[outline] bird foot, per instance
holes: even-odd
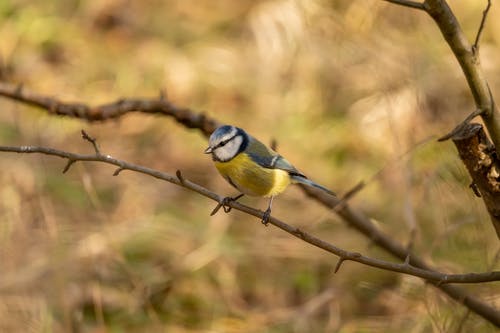
[[[221,202],[219,202],[215,208],[213,210],[210,215],[211,216],[215,215],[222,207],[225,213],[229,213],[231,211],[232,207],[228,205],[230,205],[230,203],[236,201],[244,195],[245,194],[240,194],[240,195],[233,197],[227,197],[223,198]]]
[[[261,223],[262,222],[266,227],[268,225],[271,214],[271,209],[267,209],[264,213],[262,219]]]

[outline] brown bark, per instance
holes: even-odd
[[[473,180],[472,186],[477,189],[476,193],[479,193],[484,202],[498,237],[500,240],[500,165],[496,151],[483,129],[482,125],[475,123],[466,123],[453,134],[452,139],[458,150],[460,157],[467,168]]]

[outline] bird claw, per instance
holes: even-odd
[[[242,194],[241,194],[235,197],[227,197],[223,198],[221,202],[219,202],[215,208],[213,210],[210,215],[211,216],[215,215],[222,207],[225,213],[229,213],[231,211],[232,207],[229,206],[231,202],[235,201],[242,197],[244,195]]]
[[[245,194],[240,194],[240,195],[233,197],[226,197],[221,200],[213,210],[210,215],[211,216],[215,215],[220,209],[221,208],[223,209],[225,213],[229,213],[232,209],[231,205],[230,207],[231,202],[233,202],[237,200],[243,196]],[[271,210],[270,205],[266,211],[264,211],[261,222],[266,226],[270,223],[269,222],[271,215]]]
[[[221,205],[225,213],[229,213],[231,211],[232,207],[229,206],[229,205],[231,201],[235,201],[235,199],[231,197],[225,197],[222,201]]]
[[[271,214],[271,210],[269,209],[268,209],[264,212],[261,223],[264,224],[266,226],[268,225]]]

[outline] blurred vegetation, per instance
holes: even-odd
[[[450,130],[475,107],[459,67],[432,20],[423,13],[376,0],[238,0],[195,1],[59,0],[48,1],[0,0],[0,78],[64,100],[97,104],[125,97],[155,96],[163,89],[174,104],[205,112],[223,122],[241,126],[266,143],[276,138],[279,151],[310,177],[340,193],[381,171],[351,203],[374,219],[385,232],[404,242],[409,242],[413,224],[416,228],[415,251],[444,271],[461,273],[499,268],[495,258],[498,242],[482,203],[468,188],[469,177],[450,142],[439,143],[434,139]],[[347,262],[334,276],[335,258],[237,211],[210,217],[214,202],[167,183],[129,172],[112,177],[113,168],[102,164],[78,163],[66,174],[60,174],[65,162],[51,157],[1,154],[0,163],[0,332],[397,332],[494,332],[494,328],[419,279]],[[169,119],[133,113],[115,121],[92,124],[47,115],[41,111],[1,98],[0,135],[1,145],[43,145],[76,152],[90,152],[93,148],[79,137],[82,127],[97,138],[103,153],[170,173],[180,168],[184,176],[224,195],[236,194],[216,172],[209,158],[202,153],[207,141],[195,130],[187,130]],[[308,199],[295,187],[276,199],[272,214],[346,249],[389,260],[394,260],[322,207]],[[481,61],[495,96],[500,99],[500,19],[500,8],[494,1],[481,46]],[[449,1],[470,39],[474,38],[486,1]],[[499,307],[500,287],[495,283],[465,286],[475,295]],[[243,202],[264,209],[266,200],[246,198]]]

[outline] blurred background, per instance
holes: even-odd
[[[342,195],[362,179],[370,182],[350,203],[370,217],[383,231],[406,244],[413,240],[414,251],[444,272],[463,273],[497,269],[498,240],[481,201],[469,188],[470,179],[451,142],[435,142],[475,109],[461,70],[433,21],[425,13],[376,0],[227,0],[199,1],[55,0],[51,1],[5,0],[0,2],[0,79],[67,102],[78,101],[94,105],[128,97],[155,97],[163,89],[171,102],[243,128],[264,142],[277,141],[279,151],[308,176]],[[333,275],[337,258],[237,211],[209,216],[215,202],[168,183],[127,171],[113,178],[113,166],[95,163],[76,163],[66,175],[61,173],[66,161],[51,156],[0,154],[0,332],[494,332],[493,327],[420,279],[347,262]],[[202,153],[208,142],[197,130],[186,129],[169,118],[133,113],[112,121],[93,123],[48,115],[42,111],[0,97],[0,145],[44,145],[73,152],[90,153],[93,148],[79,136],[81,128],[96,137],[103,153],[172,174],[179,168],[185,177],[223,195],[237,194],[215,171],[210,158]],[[343,248],[386,260],[395,260],[330,212],[307,197],[295,186],[274,200],[273,215]],[[494,1],[481,43],[481,62],[495,97],[500,98],[500,19],[500,7]],[[486,1],[449,1],[470,40],[475,36]],[[461,286],[486,302],[500,305],[499,283]],[[241,202],[264,210],[266,199],[244,198]]]

